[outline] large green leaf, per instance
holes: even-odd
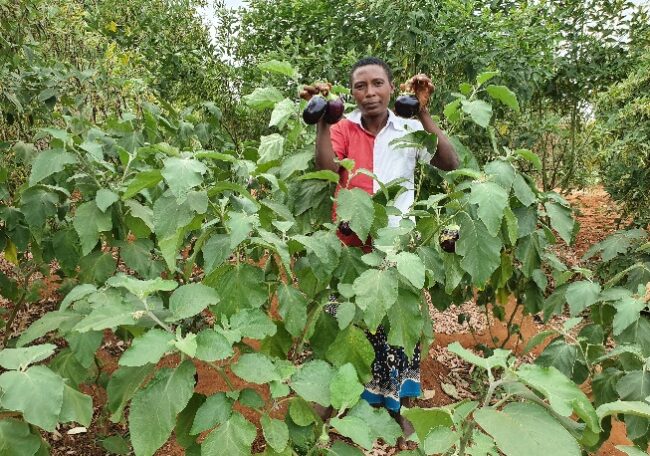
[[[191,317],[199,313],[210,305],[216,305],[219,301],[219,297],[216,291],[212,288],[200,283],[192,283],[180,287],[173,292],[170,298],[169,307],[172,314],[171,318],[178,320]]]
[[[250,94],[242,97],[243,101],[249,106],[256,109],[272,108],[275,104],[284,98],[282,94],[278,89],[271,87],[266,87],[264,88],[257,88]]]
[[[533,204],[537,199],[530,186],[522,176],[521,174],[517,173],[514,180],[513,184],[513,188],[514,194],[519,201],[525,206],[529,206]]]
[[[196,336],[196,350],[195,357],[204,361],[212,362],[228,358],[234,354],[231,342],[228,341],[225,336],[212,329],[206,329],[199,332]]]
[[[175,426],[176,415],[183,410],[193,395],[195,368],[191,361],[187,360],[174,369],[165,368],[158,371],[152,381],[143,389],[137,392],[132,400],[129,415],[129,427],[133,448],[137,456],[151,456],[166,442]]]
[[[127,187],[122,196],[122,200],[126,200],[134,196],[143,189],[153,187],[159,183],[162,179],[162,175],[161,170],[155,169],[140,172],[135,175],[134,178],[129,181]]]
[[[355,302],[359,308],[365,311],[364,318],[370,330],[374,331],[377,327],[386,313],[393,305],[396,301],[398,296],[398,277],[393,270],[387,270],[369,269],[361,274],[353,283],[353,288],[355,295]]]
[[[597,415],[600,421],[607,416],[621,414],[639,416],[650,420],[650,403],[639,401],[616,401],[611,403],[602,404],[596,411]]]
[[[275,334],[277,330],[275,323],[270,318],[262,309],[243,309],[231,317],[230,322],[230,329],[239,332],[241,336],[260,340]]]
[[[29,185],[32,186],[49,176],[63,170],[68,165],[77,163],[76,157],[72,154],[59,149],[52,149],[50,150],[46,150],[37,155],[32,164],[31,173],[29,179]]]
[[[350,438],[356,443],[367,449],[371,449],[375,441],[380,438],[390,445],[394,445],[398,437],[402,435],[402,431],[399,425],[389,414],[385,408],[374,409],[365,401],[360,401],[355,407],[351,409],[343,419],[333,418],[330,422],[341,434]]]
[[[272,59],[267,61],[262,62],[257,65],[260,70],[267,72],[279,74],[293,78],[297,75],[297,70],[291,66],[289,62]]]
[[[0,397],[0,404],[5,410],[21,412],[25,420],[50,432],[54,431],[57,424],[63,403],[64,387],[64,379],[45,366],[33,366],[24,371],[9,371],[0,375],[0,389],[3,393]]]
[[[31,228],[40,230],[48,217],[55,215],[57,211],[56,206],[59,202],[59,196],[55,193],[41,186],[32,187],[24,191],[21,196],[21,210],[28,224]]]
[[[264,282],[264,270],[244,263],[239,263],[238,265],[230,266],[226,269],[224,274],[219,277],[214,287],[221,299],[218,305],[214,307],[220,315],[230,316],[242,309],[249,308],[259,308],[268,298],[268,293],[267,288]]]
[[[399,273],[405,278],[415,287],[419,289],[424,288],[425,276],[425,267],[421,259],[416,254],[408,252],[401,252],[395,255],[396,266]]]
[[[624,331],[640,319],[640,312],[645,309],[646,305],[643,299],[635,299],[631,297],[625,297],[614,303],[616,310],[613,322],[613,332],[615,336],[619,336]]]
[[[600,432],[600,427],[598,418],[594,409],[590,401],[578,386],[554,367],[544,367],[529,364],[527,365],[522,365],[517,372],[517,376],[526,384],[531,387],[540,392],[548,399],[552,409],[561,416],[570,416],[573,412],[584,421],[590,428],[592,432],[596,433]]]
[[[331,366],[323,360],[314,360],[304,364],[298,372],[292,376],[290,386],[297,394],[307,401],[315,402],[325,407],[329,406],[331,402],[330,390],[329,387],[331,380],[335,373]]]
[[[212,428],[217,425],[225,423],[230,417],[232,413],[233,400],[227,397],[225,393],[219,392],[209,396],[197,411],[194,420],[191,430],[191,434],[197,434]]]
[[[565,294],[566,300],[569,305],[571,316],[575,316],[598,301],[599,296],[601,289],[600,284],[588,281],[578,281],[570,284],[567,289]]]
[[[95,201],[90,201],[81,204],[77,209],[75,213],[75,217],[73,222],[75,229],[79,236],[81,242],[82,252],[84,256],[90,253],[98,242],[100,233],[112,230],[112,222],[110,213],[104,213],[98,208]]]
[[[340,367],[338,371],[334,376],[330,385],[331,402],[333,407],[337,410],[341,410],[345,408],[349,408],[355,405],[360,399],[360,395],[364,392],[364,387],[359,381],[355,368],[350,362]]]
[[[142,366],[146,364],[155,364],[161,359],[164,354],[172,349],[170,342],[174,339],[174,335],[168,332],[155,328],[148,331],[143,335],[134,339],[130,348],[128,348],[120,358],[118,364],[121,366],[129,366],[133,367]]]
[[[264,384],[273,381],[279,381],[281,378],[270,358],[261,353],[248,353],[241,356],[233,366],[232,364],[232,370],[234,374],[248,382],[259,384]]]
[[[143,299],[150,295],[160,291],[173,291],[179,284],[173,280],[166,280],[159,277],[148,280],[141,280],[127,275],[123,273],[120,273],[107,280],[106,284],[112,287],[119,288],[119,287],[124,288],[139,298]]]
[[[266,163],[282,158],[284,151],[284,136],[275,133],[265,136],[261,136],[260,143],[258,151],[259,155],[259,163]]]
[[[358,188],[351,189],[341,189],[337,196],[337,221],[348,221],[350,227],[362,241],[366,240],[374,219],[374,208],[371,197],[368,193]]]
[[[169,191],[155,201],[153,208],[153,216],[154,230],[159,238],[166,238],[176,234],[178,229],[185,226],[191,222],[195,213],[187,199],[183,203],[179,204],[176,197]]]
[[[69,328],[78,322],[82,318],[78,313],[69,311],[56,311],[52,312],[48,312],[28,327],[20,336],[16,344],[17,347],[21,347],[50,332],[62,328]],[[2,352],[0,352],[0,366],[2,363]]]
[[[490,408],[482,408],[474,412],[474,417],[477,423],[489,434],[494,438],[500,451],[507,456],[547,456],[553,454],[571,456],[580,456],[581,452],[578,443],[564,427],[557,421],[541,406],[529,403],[509,403],[501,411]]]
[[[99,190],[98,189],[95,199],[96,204],[100,211],[105,212],[107,208],[111,206],[111,205],[119,200],[119,196],[113,191],[103,188]]]
[[[256,436],[256,429],[254,425],[243,417],[240,413],[234,412],[228,420],[210,433],[203,442],[201,446],[201,456],[251,456],[251,446]]]
[[[262,428],[263,434],[267,443],[277,452],[282,452],[287,446],[289,438],[289,431],[286,422],[271,418],[266,414],[261,416],[260,421]]]
[[[487,228],[491,236],[496,236],[500,229],[505,208],[508,204],[508,193],[498,183],[489,182],[481,182],[472,185],[471,190],[470,202],[478,205],[478,215]]]
[[[551,201],[544,204],[548,216],[549,216],[552,228],[556,230],[565,243],[571,244],[575,225],[575,221],[573,218],[571,209],[564,206],[556,202]]]
[[[37,454],[38,450],[41,446],[41,439],[38,433],[32,433],[29,424],[23,421],[19,421],[11,418],[0,420],[0,455],[5,456],[33,456]]]
[[[512,109],[518,112],[520,110],[518,101],[515,93],[511,91],[508,87],[500,85],[491,85],[486,88],[486,90],[491,97],[500,101]]]
[[[203,181],[202,177],[207,171],[207,167],[201,162],[192,158],[168,157],[163,162],[164,166],[161,173],[168,185],[172,193],[179,199],[185,198],[188,192],[193,188],[200,185]]]
[[[275,126],[281,129],[283,128],[287,121],[292,115],[295,111],[295,106],[293,101],[287,98],[286,98],[275,105],[274,109],[273,109],[269,123],[269,127]]]
[[[307,322],[307,299],[299,290],[292,286],[287,284],[280,284],[278,292],[279,312],[283,319],[286,329],[292,336],[297,337],[301,335]]]
[[[42,344],[23,348],[6,348],[0,351],[0,366],[6,369],[13,370],[23,370],[29,365],[43,360],[51,356],[55,351],[57,347],[52,344]]]
[[[419,342],[424,323],[420,310],[420,301],[419,296],[409,292],[401,292],[397,301],[392,307],[388,315],[390,326],[388,337],[388,344],[404,347],[406,355],[412,358],[416,346]]]
[[[460,237],[456,244],[456,250],[463,258],[460,264],[463,269],[471,275],[474,285],[481,286],[489,279],[491,275],[499,266],[501,262],[500,252],[502,245],[501,240],[497,237],[492,236],[482,221],[476,220],[472,220],[466,212],[461,212],[457,217],[460,227]]]
[[[154,371],[155,365],[150,364],[139,367],[119,367],[110,377],[107,388],[108,404],[108,410],[112,413],[110,419],[114,422],[119,422],[122,418],[122,413],[128,402]]]
[[[374,351],[364,332],[356,326],[351,325],[338,333],[326,352],[326,359],[332,363],[335,367],[341,367],[350,362],[354,367],[362,382],[368,382],[371,378],[371,366],[374,359]]]
[[[547,367],[552,366],[556,368],[565,375],[570,378],[575,382],[582,383],[588,373],[585,365],[584,360],[580,354],[579,350],[575,345],[567,344],[561,337],[554,340],[549,344],[535,361],[536,364]]]
[[[75,422],[87,427],[90,426],[93,413],[93,405],[91,397],[76,390],[65,384],[63,392],[63,401],[58,421],[62,423]]]
[[[426,409],[417,407],[402,411],[402,414],[411,422],[419,440],[423,443],[431,430],[440,427],[444,427],[451,428],[453,425],[452,416],[449,410],[438,408],[434,408]]]
[[[134,325],[137,321],[133,313],[137,310],[133,306],[124,302],[109,300],[102,305],[95,307],[88,316],[87,316],[72,329],[79,332],[84,332],[92,330],[98,331],[123,325]]]
[[[488,125],[492,116],[492,106],[489,104],[481,100],[477,100],[471,101],[462,100],[461,105],[462,109],[465,113],[469,114],[473,122],[482,127],[487,128]]]

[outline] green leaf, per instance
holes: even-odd
[[[365,241],[372,225],[374,217],[374,208],[371,197],[368,193],[358,188],[350,189],[341,189],[337,196],[337,222],[342,221],[348,221],[350,227],[357,235],[361,240]]]
[[[596,413],[600,422],[605,416],[621,414],[631,415],[650,419],[650,403],[639,401],[619,401],[603,404],[597,408]]]
[[[126,200],[133,197],[142,190],[147,188],[151,188],[157,185],[163,179],[161,170],[155,169],[139,172],[137,173],[134,178],[128,181],[127,187],[122,196],[122,200]]]
[[[444,427],[451,428],[453,425],[452,417],[449,410],[441,408],[431,408],[427,409],[417,407],[405,410],[401,413],[411,422],[420,441],[424,442],[427,436],[431,430],[440,427]]]
[[[156,364],[163,356],[167,352],[173,349],[170,343],[174,339],[174,335],[162,330],[154,328],[148,331],[143,335],[134,339],[130,348],[128,348],[120,358],[118,364],[121,366],[129,366],[133,367],[142,366],[149,363]]]
[[[451,429],[440,425],[439,427],[433,428],[428,434],[423,443],[424,450],[426,454],[445,454],[453,445],[459,441],[459,435]]]
[[[489,434],[493,437],[501,451],[507,456],[547,456],[551,454],[560,454],[568,456],[580,456],[581,452],[578,443],[565,428],[548,413],[545,409],[538,405],[529,403],[509,403],[500,411],[490,408],[483,408],[476,411],[474,417],[477,423]]]
[[[329,181],[333,183],[338,183],[340,175],[330,170],[319,170],[321,171],[316,171],[303,174],[297,177],[296,180],[305,180],[314,179],[325,180]]]
[[[0,389],[3,393],[0,397],[0,404],[5,410],[22,412],[25,421],[40,427],[49,432],[54,432],[63,404],[64,382],[61,377],[45,366],[33,366],[24,371],[9,371],[0,375]]]
[[[499,71],[487,71],[480,73],[476,78],[477,83],[479,86],[492,79],[499,74]]]
[[[201,162],[197,160],[189,158],[170,157],[163,160],[164,166],[161,173],[167,183],[172,193],[179,199],[185,198],[189,191],[203,182],[203,176],[207,171],[207,167]]]
[[[236,363],[231,367],[234,374],[248,382],[259,384],[264,384],[274,380],[279,381],[281,379],[272,361],[265,355],[261,353],[248,353],[241,356]]]
[[[552,201],[543,204],[550,219],[551,226],[569,246],[572,240],[575,223],[573,218],[571,209],[564,206],[558,203]]]
[[[216,234],[211,237],[205,243],[202,248],[202,251],[204,259],[204,266],[206,274],[209,274],[221,265],[225,260],[229,258],[233,250],[230,246],[231,244],[231,236],[227,234]]]
[[[251,446],[256,436],[256,429],[254,425],[247,420],[239,412],[234,412],[228,421],[224,423],[208,435],[201,445],[201,456],[221,456],[225,455],[232,456],[251,456]]]
[[[56,206],[59,202],[59,196],[55,193],[39,186],[27,189],[21,195],[21,210],[28,224],[31,228],[40,230],[48,217],[55,215],[57,211]]]
[[[0,420],[0,455],[5,456],[33,456],[37,454],[38,450],[41,446],[41,439],[37,432],[33,434],[28,423],[10,418]]]
[[[482,221],[476,221],[471,219],[465,212],[461,212],[457,218],[460,228],[459,239],[456,244],[457,253],[463,257],[460,264],[463,270],[470,274],[474,285],[481,286],[486,282],[501,263],[500,251],[502,246],[501,240],[497,237],[492,236]]]
[[[277,452],[282,452],[287,446],[289,438],[289,431],[286,422],[271,418],[265,414],[260,417],[260,423],[262,427],[263,434],[267,443]]]
[[[31,324],[20,336],[16,344],[17,347],[22,347],[50,332],[58,329],[72,326],[78,322],[81,318],[81,316],[75,312],[63,311],[55,311],[53,312],[49,312],[44,315],[38,320]],[[0,365],[2,365],[3,352],[0,352]]]
[[[390,327],[388,338],[388,344],[403,347],[408,357],[412,358],[414,353],[415,348],[419,342],[424,324],[420,309],[420,300],[419,296],[408,292],[400,293],[396,303],[392,306],[388,316]]]
[[[269,127],[275,126],[282,130],[287,121],[295,111],[295,106],[293,101],[287,98],[286,98],[275,105],[270,118]]]
[[[246,337],[260,340],[275,335],[277,328],[275,324],[263,310],[259,309],[244,309],[232,316],[230,320],[230,329],[238,331],[242,337]]]
[[[582,383],[587,375],[586,367],[578,349],[576,346],[567,344],[561,337],[553,341],[549,344],[535,361],[536,364],[547,367],[553,366],[565,375],[578,383]]]
[[[339,440],[334,442],[329,450],[330,454],[334,456],[362,456],[365,454],[358,449],[358,448],[350,446],[343,442]]]
[[[540,392],[548,399],[552,409],[559,415],[569,417],[573,412],[584,421],[594,433],[600,433],[600,428],[599,421],[595,411],[590,401],[577,385],[554,367],[544,367],[526,364],[521,366],[517,371],[517,375],[524,383]]]
[[[499,85],[491,85],[486,88],[488,93],[492,98],[500,101],[518,113],[520,111],[520,107],[516,97],[515,93],[511,91],[508,87]]]
[[[61,410],[58,421],[62,423],[75,422],[86,427],[90,426],[93,413],[93,405],[91,397],[76,390],[65,384],[63,392],[63,400]]]
[[[54,353],[57,347],[52,344],[44,344],[23,348],[6,348],[0,351],[0,366],[6,369],[13,370],[24,370],[29,365],[46,359]]]
[[[364,386],[359,381],[355,368],[350,362],[340,367],[338,371],[334,376],[330,385],[331,402],[333,407],[337,410],[342,410],[354,406],[360,399],[360,397],[364,390]]]
[[[292,398],[289,407],[289,413],[291,420],[299,426],[307,426],[316,421],[317,420],[313,409],[310,404],[300,397],[296,397]]]
[[[121,287],[124,288],[134,295],[141,299],[143,299],[150,295],[160,291],[173,291],[179,284],[173,280],[166,280],[159,277],[149,280],[140,280],[120,272],[118,275],[114,276],[107,280],[106,284],[112,287],[117,288]]]
[[[119,200],[119,196],[115,193],[107,189],[101,188],[97,193],[95,199],[96,205],[100,211],[105,212],[107,208],[111,206],[111,205]]]
[[[59,149],[54,149],[50,150],[46,150],[37,155],[32,163],[32,167],[29,179],[29,185],[33,186],[44,179],[53,174],[60,172],[68,165],[77,163],[76,157],[72,154]]]
[[[209,362],[219,361],[230,357],[234,354],[232,344],[227,340],[225,336],[212,329],[206,329],[198,332],[196,339],[196,358]]]
[[[484,168],[484,172],[487,176],[489,181],[496,183],[504,189],[508,194],[510,190],[517,174],[516,170],[511,163],[506,160],[499,158],[486,164]],[[479,177],[478,180],[484,180]]]
[[[175,196],[169,192],[165,192],[162,196],[155,201],[153,208],[153,216],[154,230],[159,238],[166,238],[176,235],[179,228],[184,227],[190,223],[194,217],[195,213],[187,200],[180,204]]]
[[[465,113],[469,114],[474,123],[482,127],[487,128],[488,125],[492,116],[492,106],[489,104],[481,100],[475,100],[470,102],[462,99],[461,106],[462,104],[462,109]]]
[[[641,311],[645,309],[646,305],[643,299],[635,299],[631,297],[625,297],[614,303],[616,310],[616,314],[614,315],[613,326],[613,332],[616,337],[623,333],[626,329],[639,320]]]
[[[259,308],[267,301],[268,297],[267,289],[264,283],[264,273],[262,269],[247,264],[241,263],[235,266],[229,266],[226,270],[224,274],[219,277],[218,281],[214,286],[221,299],[220,303],[213,308],[217,310],[219,315],[231,316],[240,310],[246,308]]]
[[[522,158],[531,163],[536,170],[541,171],[542,167],[541,159],[533,152],[527,149],[518,149],[514,151],[514,154]]]
[[[297,71],[291,65],[291,64],[285,61],[280,61],[274,59],[262,62],[258,64],[258,67],[261,71],[279,74],[281,74],[292,78],[297,75]]]
[[[329,385],[334,375],[334,371],[330,365],[324,361],[320,360],[314,360],[303,364],[300,370],[292,376],[290,386],[297,394],[307,401],[315,402],[325,407],[329,406],[331,401]]]
[[[190,433],[194,435],[202,432],[224,423],[231,417],[232,412],[233,400],[229,398],[222,392],[218,392],[211,396],[208,396],[206,400],[197,411],[194,420]]]
[[[138,456],[151,456],[166,442],[174,428],[177,414],[183,410],[193,395],[195,368],[191,361],[187,360],[174,369],[163,368],[158,371],[153,379],[144,389],[137,392],[132,400],[129,415],[129,429],[134,450]]]
[[[588,281],[578,281],[570,284],[566,290],[565,297],[570,309],[570,315],[575,316],[581,313],[585,309],[591,306],[598,301],[599,296],[601,289],[600,284]]]
[[[198,314],[210,305],[216,305],[219,301],[219,297],[216,291],[212,288],[199,283],[192,283],[180,287],[173,292],[170,298],[169,304],[169,308],[172,313],[172,320],[179,320],[191,317]]]
[[[350,362],[354,367],[362,382],[368,382],[371,378],[371,366],[374,359],[374,351],[363,330],[355,326],[349,326],[337,334],[334,340],[330,345],[325,356],[327,360],[338,368]]]
[[[174,435],[178,444],[185,449],[186,453],[192,455],[192,446],[200,452],[200,448],[196,442],[198,435],[198,433],[191,434],[191,428],[196,414],[199,408],[205,403],[206,397],[202,394],[198,393],[194,393],[187,405],[177,417],[174,431]]]
[[[616,445],[616,448],[621,451],[625,453],[629,456],[647,456],[647,453],[640,449],[636,447],[619,445]]]
[[[484,358],[477,355],[461,346],[459,342],[454,342],[447,346],[448,351],[457,355],[468,362],[484,369],[489,370],[495,367],[500,367],[505,368],[507,365],[507,359],[510,354],[510,350],[495,349],[490,357]]]
[[[257,88],[250,94],[242,97],[243,100],[249,107],[260,110],[264,109],[271,108],[278,102],[284,98],[281,92],[277,89],[273,87],[267,87],[263,88]]]
[[[372,434],[372,430],[368,424],[361,418],[348,415],[342,418],[335,417],[330,420],[330,424],[342,435],[349,438],[358,445],[368,450],[372,450],[375,440]]]
[[[136,322],[134,315],[135,310],[132,305],[118,301],[113,300],[109,300],[104,303],[93,308],[90,314],[78,323],[72,330],[80,332],[95,331],[112,328],[123,325],[134,325]]]
[[[119,367],[110,377],[107,388],[108,402],[108,410],[112,412],[110,418],[112,422],[118,422],[122,420],[122,413],[128,402],[155,370],[155,365],[149,364],[139,367]]]
[[[258,151],[259,155],[258,163],[262,164],[279,159],[283,156],[284,140],[284,136],[274,133],[267,136],[260,136],[260,143]]]
[[[530,185],[526,181],[520,174],[516,174],[513,184],[513,190],[515,195],[520,202],[525,206],[529,206],[536,202],[537,200],[535,195],[531,189]]]
[[[421,259],[416,254],[408,252],[400,252],[395,257],[398,272],[405,278],[415,287],[419,289],[424,288],[425,274],[425,267]]]
[[[280,284],[278,293],[279,312],[284,321],[286,330],[293,336],[297,337],[301,335],[307,322],[307,299],[299,290],[288,284]]]
[[[91,252],[98,242],[100,233],[112,230],[112,222],[110,214],[102,212],[94,201],[90,201],[81,204],[76,210],[73,225],[80,238],[83,256]]]
[[[471,190],[470,203],[478,205],[478,215],[485,225],[492,237],[496,237],[500,229],[504,211],[508,203],[508,193],[498,184],[491,182],[480,182],[471,186]]]
[[[398,279],[396,274],[389,270],[370,269],[363,272],[353,283],[353,289],[356,296],[355,301],[358,307],[363,310],[372,310],[378,317],[372,319],[373,327],[370,328],[375,330],[386,311],[396,302],[398,294]]]

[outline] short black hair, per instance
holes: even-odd
[[[364,57],[357,61],[352,67],[349,74],[349,82],[350,88],[352,85],[352,77],[354,73],[358,68],[370,65],[377,65],[382,67],[385,71],[391,84],[393,81],[393,76],[392,71],[388,64],[383,60],[379,58],[371,56],[367,56],[369,57]]]

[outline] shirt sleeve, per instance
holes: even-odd
[[[331,126],[330,133],[333,150],[340,161],[348,156],[348,139],[345,133],[347,131],[344,127],[345,119]]]

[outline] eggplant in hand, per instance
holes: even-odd
[[[303,119],[307,124],[311,125],[316,124],[324,116],[328,106],[328,102],[324,98],[320,96],[313,96],[306,107],[303,111]]]
[[[328,101],[326,110],[324,115],[324,119],[326,123],[330,124],[334,124],[341,120],[343,116],[344,108],[344,103],[341,97]]]
[[[416,96],[412,94],[403,94],[398,97],[395,102],[394,106],[396,114],[401,117],[408,118],[414,117],[420,110],[420,104]]]

